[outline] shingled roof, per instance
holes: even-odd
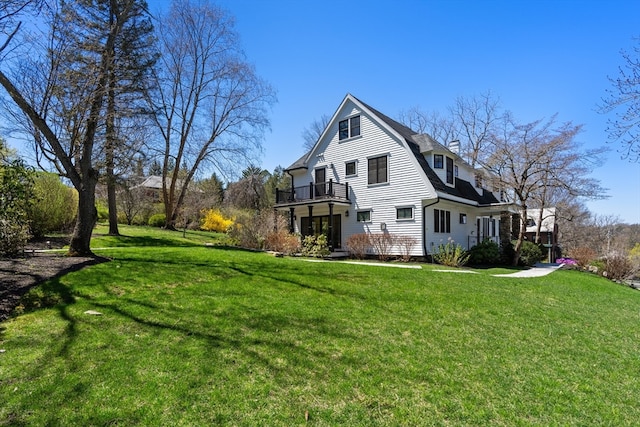
[[[448,150],[448,148],[436,141],[428,135],[424,134],[419,134],[408,127],[394,120],[363,102],[359,100],[363,105],[404,138],[421,167],[434,187],[436,191],[448,194],[454,196],[474,201],[481,205],[486,205],[500,202],[493,194],[493,193],[483,189],[483,194],[479,194],[468,181],[455,177],[455,187],[450,187],[444,183],[430,166],[421,151],[440,149]]]
[[[422,153],[424,151],[429,151],[435,149],[449,150],[448,148],[436,141],[428,135],[424,134],[420,134],[382,113],[369,105],[354,97],[355,99],[402,137],[403,137],[415,158],[422,169],[437,192],[448,194],[457,197],[473,201],[481,205],[486,205],[496,203],[500,203],[492,193],[483,189],[483,194],[479,195],[470,183],[457,177],[455,179],[455,187],[451,187],[445,184],[430,166]],[[288,171],[307,167],[307,160],[309,153],[308,152],[287,168]],[[452,152],[458,158],[460,157]]]

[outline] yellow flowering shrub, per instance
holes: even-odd
[[[202,222],[201,229],[206,231],[223,232],[227,232],[234,223],[233,219],[225,216],[219,209],[209,209],[204,212],[204,216]]]

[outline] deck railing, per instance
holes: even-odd
[[[338,200],[349,200],[349,190],[348,183],[337,183],[330,179],[328,182],[316,183],[311,182],[307,185],[293,188],[283,189],[276,189],[276,204],[282,204],[331,199]]]

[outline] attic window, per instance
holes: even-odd
[[[454,182],[454,172],[453,168],[454,164],[453,159],[447,156],[446,161],[446,180],[447,184],[453,184]]]
[[[360,136],[360,117],[359,115],[340,121],[339,124],[339,140],[343,140],[351,137]]]
[[[443,169],[444,165],[444,158],[442,154],[434,154],[434,168],[439,169]]]

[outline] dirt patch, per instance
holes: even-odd
[[[0,259],[0,322],[6,320],[19,302],[21,297],[31,288],[45,281],[85,267],[107,261],[108,259],[101,257],[67,257],[60,253],[46,253],[32,252],[37,247],[30,244],[25,257],[14,259]],[[53,243],[51,239],[46,239],[40,245],[56,247],[62,247],[59,242]],[[63,245],[69,244],[67,240]]]

